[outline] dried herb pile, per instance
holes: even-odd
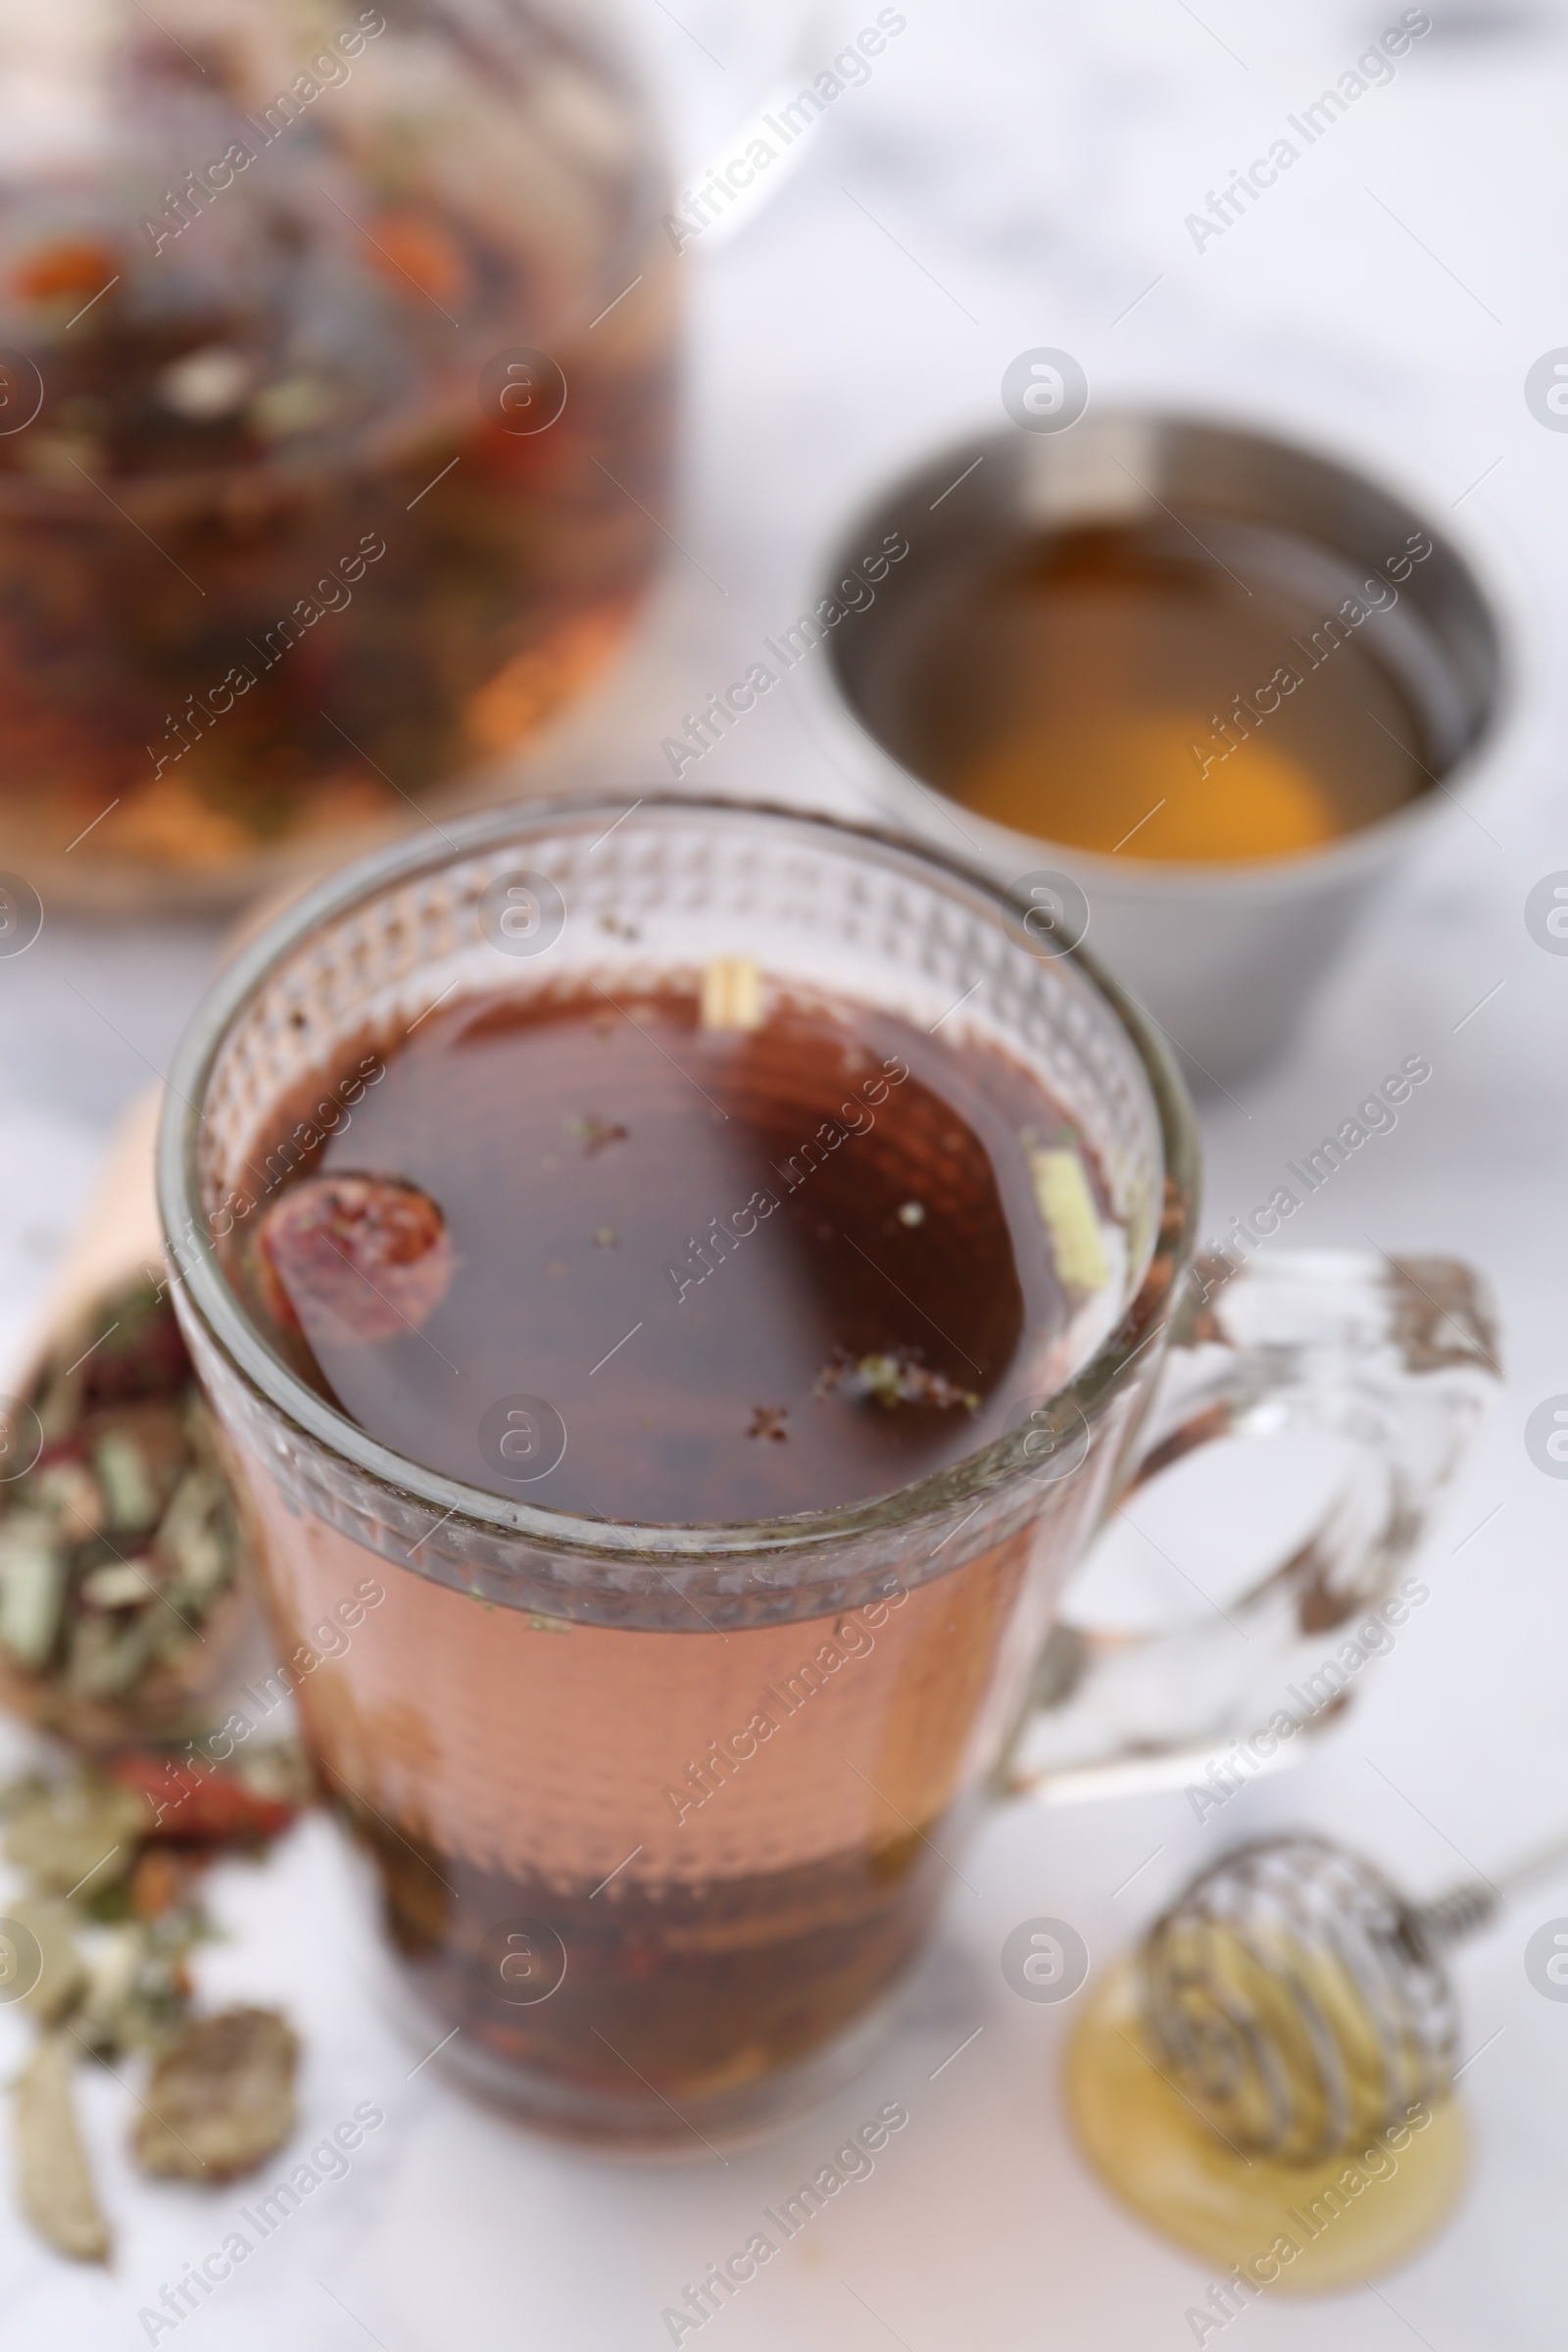
[[[172,1306],[151,1283],[140,1282],[111,1297],[56,1346],[30,1398],[43,1436],[33,1466],[0,1486],[0,1690],[9,1702],[50,1728],[95,1740],[112,1731],[164,1733],[219,1678],[243,1613],[243,1545],[231,1498]]]
[[[14,2132],[19,2200],[35,2230],[59,2250],[79,2259],[106,2260],[112,2243],[75,2112],[74,2068],[95,2059],[115,2070],[150,2057],[152,2070],[137,2104],[130,2145],[143,2171],[216,2182],[249,2170],[285,2141],[294,2124],[295,2034],[275,2012],[249,2008],[197,2018],[188,1962],[194,1947],[214,1934],[202,1900],[202,1875],[215,1856],[240,1849],[260,1853],[312,1797],[308,1769],[297,1747],[274,1744],[231,1766],[199,1766],[151,1749],[128,1749],[56,1779],[26,1778],[0,1791],[4,1857],[24,1879],[24,1890],[4,1900],[0,1926],[0,1999],[20,2003],[38,2027],[38,2038],[15,2088]]]

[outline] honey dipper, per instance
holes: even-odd
[[[1152,2047],[1186,2099],[1237,2149],[1305,2166],[1396,2124],[1414,2102],[1441,2098],[1450,2089],[1458,2014],[1443,1956],[1446,1946],[1481,1927],[1517,1886],[1568,1857],[1564,1838],[1492,1882],[1476,1879],[1427,1903],[1411,1903],[1376,1866],[1317,1834],[1289,1833],[1247,1843],[1199,1875],[1153,1925],[1137,1959],[1143,2013]]]

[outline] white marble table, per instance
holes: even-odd
[[[312,1819],[262,1868],[226,1866],[214,1890],[231,1938],[201,1957],[205,1990],[284,2002],[307,2036],[302,2150],[367,2099],[386,2113],[352,2163],[174,2332],[196,2349],[518,2346],[533,2352],[629,2352],[669,2342],[661,2310],[885,2098],[903,2099],[911,2118],[875,2166],[703,2331],[736,2352],[1056,2344],[1119,2352],[1187,2344],[1211,2273],[1135,2228],[1084,2173],[1065,2134],[1054,2073],[1067,2013],[1017,2001],[997,1967],[1006,1932],[1042,1910],[1073,1919],[1103,1961],[1221,1838],[1303,1818],[1341,1831],[1423,1890],[1509,1856],[1568,1814],[1568,1488],[1535,1469],[1522,1443],[1530,1408],[1568,1385],[1563,1307],[1567,960],[1541,952],[1522,920],[1530,886],[1568,861],[1561,663],[1541,661],[1521,753],[1470,820],[1458,811],[1397,884],[1336,975],[1287,1064],[1203,1112],[1215,1227],[1405,1054],[1427,1054],[1435,1074],[1399,1121],[1297,1218],[1294,1240],[1464,1253],[1488,1273],[1500,1302],[1509,1378],[1421,1557],[1433,1599],[1297,1771],[1251,1787],[1205,1828],[1178,1793],[995,1816],[956,1890],[922,2007],[869,2078],[775,2142],[671,2170],[600,2162],[533,2141],[411,2065],[369,1999],[374,1946],[366,1895],[326,1821]],[[1000,420],[999,377],[1018,350],[1048,342],[1078,353],[1098,390],[1199,401],[1347,439],[1421,487],[1437,514],[1460,503],[1509,554],[1540,648],[1564,637],[1568,443],[1526,412],[1525,369],[1567,336],[1560,156],[1568,27],[1552,10],[1433,3],[1435,28],[1242,223],[1197,251],[1184,217],[1400,14],[1393,0],[1109,0],[1097,12],[1040,0],[906,0],[907,24],[765,208],[719,251],[688,253],[691,357],[686,494],[667,580],[625,665],[540,756],[542,778],[653,785],[670,726],[798,606],[816,549],[872,478],[938,436]],[[1555,2264],[1568,2154],[1568,2006],[1540,1998],[1522,1969],[1529,1932],[1568,1906],[1568,1875],[1468,1947],[1457,1964],[1478,2164],[1449,2230],[1404,2272],[1324,2307],[1264,2301],[1231,2324],[1257,2350],[1318,2343],[1329,2322],[1346,2352],[1533,2352],[1563,2340]],[[118,1105],[166,1061],[215,953],[209,931],[51,921],[33,951],[0,969],[0,1348],[16,1342]],[[0,2198],[0,2299],[8,2352],[145,2343],[137,2312],[220,2240],[247,2194],[139,2184],[122,2159],[127,2096],[101,2077],[87,2093],[120,2244],[112,2271],[76,2271],[36,2248]],[[747,110],[759,47],[732,0],[640,5],[692,159]],[[798,708],[776,694],[687,781],[846,806]],[[20,2057],[22,2030],[0,2010],[0,2075]]]

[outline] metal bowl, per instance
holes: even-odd
[[[897,825],[955,852],[962,842],[1004,879],[1060,875],[1057,912],[1068,934],[1087,923],[1094,948],[1179,1048],[1198,1080],[1229,1081],[1278,1054],[1378,884],[1438,820],[1465,822],[1453,804],[1498,765],[1498,749],[1515,710],[1518,628],[1492,565],[1404,496],[1338,459],[1223,420],[1146,411],[1090,411],[1068,431],[1007,430],[945,449],[878,496],[839,539],[818,590],[830,597],[870,549],[907,542],[866,602],[827,631],[819,660],[802,664],[798,682],[838,760]],[[905,692],[910,633],[1032,542],[1088,523],[1136,523],[1174,510],[1281,532],[1296,542],[1307,582],[1320,577],[1326,611],[1423,533],[1432,547],[1400,583],[1397,604],[1379,614],[1378,654],[1421,715],[1431,764],[1427,786],[1393,813],[1298,856],[1226,863],[1176,863],[1093,852],[1011,829],[954,802],[918,771],[915,734]],[[976,733],[984,722],[983,697],[975,695]]]

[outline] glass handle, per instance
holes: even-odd
[[[1247,1773],[1289,1761],[1300,1748],[1294,1731],[1268,1730],[1283,1710],[1304,1731],[1331,1721],[1359,1670],[1343,1652],[1357,1625],[1386,1603],[1385,1627],[1399,1621],[1398,1578],[1424,1533],[1433,1499],[1454,1468],[1499,1366],[1486,1288],[1468,1266],[1448,1258],[1395,1259],[1358,1252],[1282,1250],[1242,1265],[1218,1256],[1193,1266],[1154,1396],[1107,1518],[1197,1449],[1221,1439],[1318,1436],[1353,1442],[1353,1464],[1304,1541],[1262,1569],[1223,1610],[1198,1595],[1187,1619],[1155,1628],[1093,1626],[1074,1617],[1071,1587],[1036,1670],[1025,1714],[1002,1771],[1001,1788],[1051,1803],[1128,1788],[1189,1784],[1240,1741],[1250,1742]]]

